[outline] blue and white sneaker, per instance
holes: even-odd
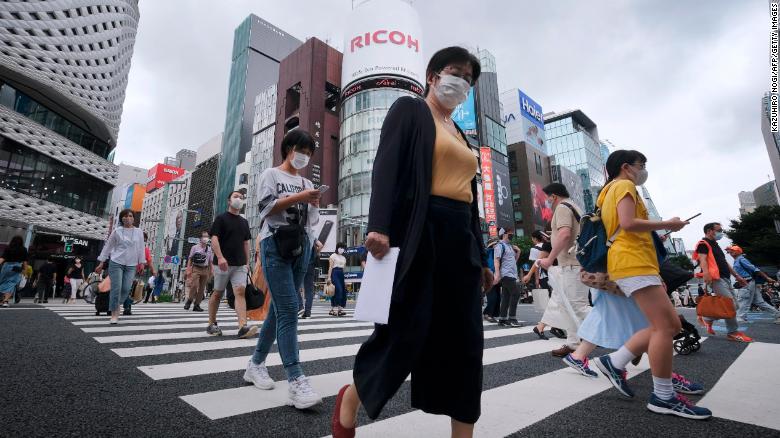
[[[622,370],[617,368],[613,365],[609,356],[605,355],[595,359],[594,361],[596,366],[609,380],[618,391],[625,396],[630,397],[634,397],[634,393],[628,385],[626,375],[627,374],[625,369]]]
[[[677,394],[672,398],[668,400],[663,400],[659,398],[653,393],[650,397],[647,407],[650,411],[661,414],[670,414],[690,419],[701,420],[707,419],[712,416],[712,412],[708,409],[696,406],[681,394]]]
[[[703,386],[697,383],[690,381],[683,376],[676,373],[672,373],[672,379],[673,387],[676,392],[686,394],[692,395],[696,395],[704,393],[705,391]]]
[[[575,359],[570,353],[564,358],[562,359],[564,363],[586,377],[594,378],[598,378],[598,374],[594,371],[590,369],[589,365],[589,361],[587,357],[582,361]]]

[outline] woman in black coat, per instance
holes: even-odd
[[[471,436],[480,414],[483,337],[481,310],[481,287],[489,287],[493,276],[487,266],[478,213],[476,172],[478,162],[465,137],[450,117],[454,108],[464,101],[480,74],[479,60],[462,47],[448,47],[432,56],[426,71],[425,100],[402,96],[390,109],[383,125],[372,176],[372,191],[366,248],[379,260],[393,247],[401,247],[387,325],[376,325],[374,333],[361,347],[356,357],[353,375],[354,383],[342,388],[337,398],[332,422],[333,436],[337,438],[354,436],[358,406],[362,405],[373,420],[411,372],[412,406],[429,413],[451,416],[453,436]]]

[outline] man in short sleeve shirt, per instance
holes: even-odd
[[[240,214],[245,202],[245,194],[241,191],[233,191],[228,198],[228,211],[220,215],[215,219],[210,231],[213,255],[214,290],[209,301],[209,324],[206,332],[211,335],[221,336],[222,332],[217,323],[216,319],[218,307],[227,284],[230,281],[235,298],[234,308],[238,318],[239,326],[238,337],[242,339],[251,338],[257,334],[257,326],[247,327],[245,289],[247,281],[251,235],[248,223]]]
[[[553,210],[551,241],[552,247],[548,257],[538,261],[541,268],[548,270],[549,279],[553,292],[541,322],[547,325],[565,329],[567,334],[566,343],[560,348],[551,353],[557,357],[564,357],[575,351],[580,342],[577,331],[581,323],[590,311],[588,296],[590,289],[580,281],[580,265],[571,249],[575,245],[575,241],[580,229],[579,221],[581,213],[576,206],[569,201],[569,192],[563,184],[553,182],[542,190],[547,196],[547,203]],[[557,259],[558,266],[553,265]]]

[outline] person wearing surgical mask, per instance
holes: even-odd
[[[705,284],[713,292],[718,295],[734,299],[735,294],[731,279],[732,274],[740,288],[745,288],[749,283],[734,270],[727,260],[723,250],[718,243],[724,236],[722,225],[716,222],[706,223],[703,229],[704,237],[697,243],[695,255],[700,265],[702,278]],[[725,320],[729,340],[740,342],[752,342],[751,338],[739,331],[737,317]],[[717,335],[712,326],[714,320],[707,318],[699,318],[699,322],[703,325],[710,336]]]
[[[479,59],[462,47],[447,47],[436,52],[427,65],[424,99],[408,96],[397,98],[384,119],[372,173],[372,189],[365,246],[373,258],[382,260],[393,247],[399,250],[393,285],[388,324],[376,324],[373,334],[361,347],[356,356],[353,373],[354,383],[343,387],[338,393],[331,423],[333,438],[354,437],[358,407],[362,404],[370,418],[375,419],[411,372],[412,406],[424,412],[450,416],[453,436],[472,437],[474,424],[479,419],[482,382],[483,325],[481,315],[481,292],[492,289],[494,278],[488,264],[479,221],[476,172],[478,161],[463,133],[452,119],[452,114],[466,99],[481,74]]]
[[[273,389],[276,383],[269,375],[265,363],[272,345],[276,342],[288,382],[289,404],[298,409],[306,409],[323,402],[304,373],[300,361],[297,329],[298,325],[299,295],[311,256],[314,239],[314,227],[319,221],[319,205],[321,193],[310,180],[301,175],[301,171],[307,167],[316,149],[314,138],[307,131],[297,128],[288,132],[282,140],[280,152],[284,161],[277,167],[267,169],[260,175],[258,185],[259,217],[262,222],[259,234],[260,244],[260,259],[265,279],[271,294],[271,304],[258,338],[254,353],[247,364],[244,380],[263,390]],[[290,239],[287,230],[298,233],[299,239]]]
[[[100,262],[95,270],[96,274],[101,274],[108,260],[108,272],[111,282],[111,286],[109,302],[109,310],[111,314],[110,324],[118,324],[120,307],[129,296],[130,290],[138,268],[145,266],[146,262],[143,231],[134,226],[134,213],[129,208],[120,212],[119,217],[121,225],[114,230],[108,238],[98,259]]]
[[[222,333],[217,320],[217,313],[221,299],[229,280],[235,297],[234,308],[238,321],[239,329],[236,335],[239,339],[247,339],[255,336],[257,332],[257,326],[247,324],[245,289],[247,282],[251,235],[248,222],[240,213],[245,204],[245,192],[241,190],[233,190],[227,200],[228,210],[216,217],[208,233],[211,237],[211,250],[213,254],[211,261],[213,268],[214,284],[212,293],[209,300],[209,319],[206,331],[209,335],[221,337]]]
[[[344,254],[346,246],[343,242],[338,242],[336,252],[329,257],[329,267],[327,279],[327,283],[335,285],[335,293],[331,298],[331,311],[328,313],[332,316],[342,317],[346,315],[344,309],[346,306],[347,296],[345,283],[344,270],[346,266],[346,258]]]
[[[188,291],[188,297],[184,307],[185,310],[189,310],[190,306],[194,304],[192,311],[199,312],[203,311],[200,304],[204,297],[206,287],[211,276],[211,262],[213,258],[213,253],[209,245],[210,239],[209,232],[205,230],[201,232],[200,242],[192,247],[188,258],[186,274],[188,278],[187,283],[189,284]]]

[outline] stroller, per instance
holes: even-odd
[[[673,341],[674,350],[679,354],[686,355],[699,350],[701,345],[700,342],[701,337],[696,327],[685,319],[682,315],[678,315],[683,329],[678,334],[674,336]]]

